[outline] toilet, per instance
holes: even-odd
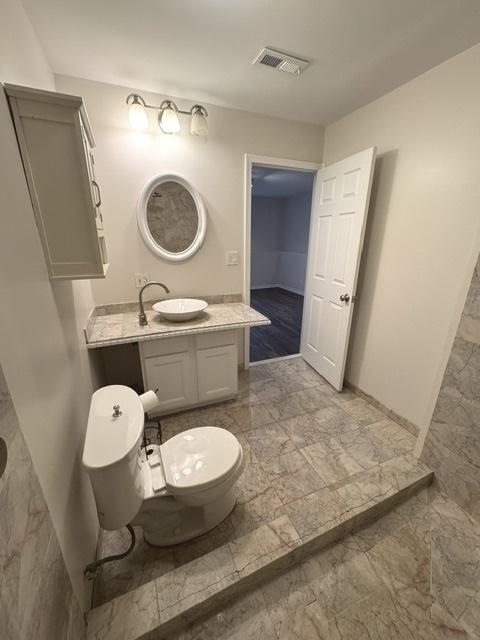
[[[118,529],[129,524],[143,527],[145,541],[156,546],[168,546],[189,540],[210,530],[226,518],[235,506],[234,486],[244,469],[244,458],[242,448],[237,438],[227,430],[213,426],[199,427],[182,432],[161,445],[148,446],[148,454],[142,446],[146,401],[130,388],[122,385],[110,385],[97,390],[92,396],[82,461],[91,479],[101,527],[107,530]],[[147,404],[151,408],[152,391]]]

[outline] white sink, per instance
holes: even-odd
[[[176,322],[186,321],[194,318],[208,307],[208,303],[202,300],[196,299],[170,299],[155,303],[152,309],[162,315],[165,319]]]

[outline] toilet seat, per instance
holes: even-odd
[[[188,430],[173,437],[160,446],[160,452],[166,487],[167,491],[173,495],[190,494],[200,492],[220,484],[235,472],[242,461],[242,449],[236,437],[227,430],[211,426],[205,426]]]

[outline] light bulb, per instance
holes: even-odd
[[[128,117],[130,126],[134,129],[139,130],[145,130],[148,128],[149,124],[148,116],[145,109],[141,103],[134,99],[134,102],[130,105]]]
[[[173,134],[179,132],[180,128],[180,124],[177,112],[170,102],[163,107],[159,115],[159,125],[162,131],[167,134]]]
[[[192,112],[190,126],[190,131],[192,135],[199,136],[208,136],[208,125],[206,115],[206,113],[203,108],[197,107],[193,107]]]

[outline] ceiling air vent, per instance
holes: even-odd
[[[278,71],[282,71],[293,74],[299,75],[309,64],[309,62],[289,55],[269,48],[263,48],[253,61],[253,64],[260,64],[271,68]]]

